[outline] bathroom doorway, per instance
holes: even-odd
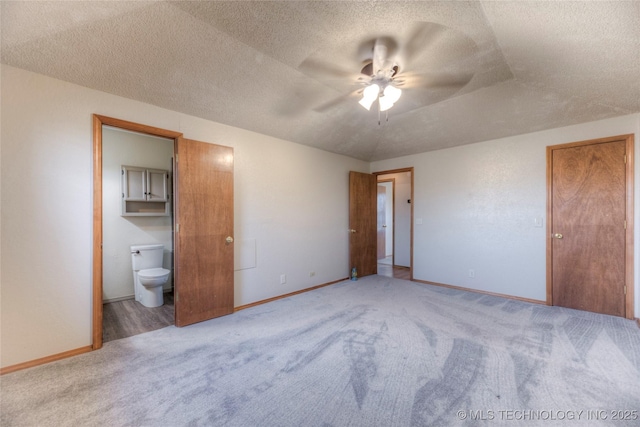
[[[102,265],[103,342],[110,341],[169,326],[174,324],[173,253],[173,198],[172,183],[174,148],[175,139],[132,131],[102,124],[102,203],[103,237]],[[164,303],[161,307],[146,307],[135,297],[131,245],[142,245],[159,244],[163,245],[162,265],[156,266],[170,270],[169,277],[162,287]],[[126,194],[130,190],[141,194]]]

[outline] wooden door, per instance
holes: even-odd
[[[233,148],[179,138],[177,142],[175,176],[176,199],[175,218],[175,310],[176,326],[183,326],[232,313],[234,308],[233,233]]]
[[[626,170],[625,161],[626,141],[620,140],[611,142],[553,148],[550,155],[551,183],[551,248],[552,304],[560,306],[625,317],[625,270]]]
[[[377,185],[377,260],[384,259],[386,256],[386,188],[382,185]]]
[[[350,243],[350,268],[356,267],[359,277],[377,274],[376,244],[377,237],[376,216],[377,208],[376,204],[377,186],[377,176],[351,171],[349,177],[349,201]]]

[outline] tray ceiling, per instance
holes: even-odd
[[[158,106],[367,161],[379,160],[611,117],[640,112],[640,1],[591,2],[559,1],[552,2],[490,1],[448,2],[359,1],[355,2],[291,1],[171,2],[111,1],[1,1],[1,63]],[[345,96],[359,87],[342,74],[358,75],[362,63],[357,48],[364,41],[385,35],[401,42],[411,38],[413,27],[425,22],[438,24],[471,41],[465,44],[447,36],[420,39],[414,59],[407,66],[407,71],[442,76],[472,72],[470,83],[458,90],[405,89],[400,99],[378,126],[378,111],[362,109],[356,95]],[[304,67],[311,62],[327,67],[324,79]],[[334,70],[336,78],[325,78]]]

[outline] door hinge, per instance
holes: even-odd
[[[175,154],[175,162],[178,163],[178,154]]]
[[[176,224],[175,231],[175,232],[179,232],[180,225],[178,224]]]
[[[627,293],[627,287],[628,286],[624,285],[624,295],[628,294]]]
[[[179,300],[179,295],[176,291],[175,296],[175,302],[178,302]]]
[[[624,224],[624,228],[626,231],[627,227],[627,222],[625,219]]]
[[[625,153],[624,159],[624,163],[627,164],[627,156]]]

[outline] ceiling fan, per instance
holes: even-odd
[[[303,61],[298,68],[303,73],[339,91],[348,93],[315,108],[316,112],[324,112],[346,102],[351,102],[359,98],[358,103],[368,110],[377,102],[378,112],[389,111],[403,97],[402,113],[440,101],[452,96],[471,80],[475,72],[477,46],[473,40],[461,32],[440,24],[429,22],[420,22],[415,24],[408,37],[394,36],[382,36],[369,38],[359,44],[354,56],[353,50],[345,57],[345,49],[327,50],[319,52]],[[326,57],[334,57],[337,61],[327,62]]]

